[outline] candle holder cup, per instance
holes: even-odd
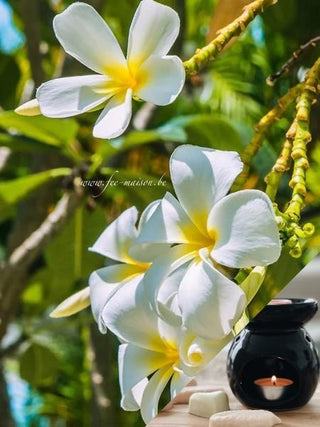
[[[310,400],[317,386],[319,377],[319,358],[313,341],[302,325],[313,317],[319,307],[314,299],[275,299],[262,310],[233,341],[228,355],[227,370],[230,387],[237,398],[245,405],[250,407],[275,410],[283,410],[295,408],[302,406]]]

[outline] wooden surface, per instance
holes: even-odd
[[[208,427],[209,422],[207,418],[203,418],[192,415],[188,413],[188,398],[191,393],[198,391],[204,391],[225,390],[228,395],[230,403],[230,409],[246,409],[234,396],[230,390],[225,372],[225,360],[226,354],[223,354],[217,362],[210,368],[201,374],[197,381],[197,385],[190,387],[186,387],[180,395],[173,401],[155,418],[148,424],[148,427]],[[308,404],[301,408],[289,411],[274,412],[283,422],[278,426],[289,427],[320,427],[320,382],[316,391]],[[216,369],[214,375],[209,373]]]
[[[148,425],[148,427],[207,427],[209,423],[207,418],[203,418],[192,415],[188,413],[188,404],[178,404],[170,405],[165,409],[152,421]],[[289,427],[313,427],[320,426],[320,387],[318,386],[316,393],[308,404],[299,409],[288,411],[275,412],[276,415],[279,416],[283,423],[278,426]],[[228,388],[225,388],[230,400],[230,409],[245,409],[234,397]]]

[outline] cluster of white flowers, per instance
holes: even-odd
[[[217,150],[184,144],[174,151],[170,160],[170,173],[177,198],[168,192],[163,199],[151,203],[140,216],[134,207],[128,209],[109,225],[90,250],[118,262],[93,272],[89,280],[91,308],[101,332],[111,331],[119,337],[121,344],[119,351],[119,372],[122,395],[122,407],[127,410],[140,410],[146,423],[156,415],[159,397],[170,380],[172,398],[217,354],[232,337],[235,324],[242,316],[248,302],[242,288],[221,272],[221,266],[237,268],[268,265],[276,261],[280,255],[281,247],[275,215],[270,200],[262,191],[246,190],[227,195],[235,177],[241,172],[242,166],[238,153]],[[84,290],[68,300],[53,314],[66,314],[66,305],[74,313],[76,307],[82,308],[81,296],[89,290]]]
[[[235,324],[241,318],[248,303],[245,292],[225,274],[225,270],[267,265],[277,261],[281,248],[275,215],[270,201],[264,193],[254,190],[246,190],[227,195],[234,180],[243,167],[238,153],[186,145],[177,148],[170,158],[170,173],[177,198],[168,192],[163,199],[151,203],[140,216],[134,207],[127,210],[104,231],[91,250],[113,260],[113,264],[93,272],[89,280],[89,287],[67,299],[52,314],[53,318],[73,314],[91,303],[93,314],[102,332],[111,331],[119,337],[119,373],[122,396],[122,407],[127,410],[140,410],[146,423],[157,414],[159,398],[169,381],[172,398],[209,362],[232,337]],[[127,127],[131,116],[131,96],[162,105],[170,103],[178,96],[184,84],[185,74],[180,58],[167,55],[179,32],[179,18],[173,10],[152,0],[142,0],[137,10],[130,29],[127,58],[126,60],[111,30],[91,6],[76,2],[55,18],[54,27],[57,38],[68,53],[99,74],[87,76],[61,78],[44,83],[37,91],[37,100],[21,107],[17,111],[24,114],[35,114],[39,106],[42,114],[51,117],[65,117],[100,108],[104,108],[94,127],[94,136],[110,138],[120,135]]]

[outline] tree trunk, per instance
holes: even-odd
[[[91,415],[92,413],[91,423],[92,427],[119,427],[121,423],[119,419],[119,412],[117,405],[120,398],[118,388],[116,383],[117,379],[114,372],[115,361],[117,360],[117,352],[116,348],[115,337],[110,333],[103,335],[99,332],[96,324],[90,325],[90,342],[89,357],[91,364],[92,398],[91,405]]]

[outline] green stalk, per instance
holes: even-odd
[[[304,204],[306,193],[306,172],[309,167],[307,152],[307,144],[311,141],[310,124],[310,114],[313,103],[316,102],[317,92],[317,87],[320,80],[320,57],[318,59],[309,71],[306,78],[303,90],[297,105],[297,112],[294,123],[295,123],[295,135],[294,135],[292,152],[291,156],[294,162],[292,177],[289,184],[292,188],[292,197],[287,209],[286,212],[295,222],[299,221]]]
[[[193,56],[188,60],[184,62],[185,70],[188,75],[192,75],[196,74],[206,66],[210,61],[214,60],[227,44],[234,36],[238,36],[245,31],[250,22],[259,14],[263,13],[264,9],[278,2],[275,0],[257,0],[245,6],[241,15],[230,24],[220,30],[218,36],[207,45],[197,50],[194,56]]]
[[[255,132],[253,137],[242,153],[241,158],[244,165],[242,171],[235,181],[231,191],[237,191],[241,189],[245,183],[247,179],[252,161],[262,145],[268,131],[275,122],[281,118],[288,108],[300,93],[303,87],[303,84],[298,84],[290,89],[286,94],[279,99],[275,107],[268,112],[257,124],[255,127]]]

